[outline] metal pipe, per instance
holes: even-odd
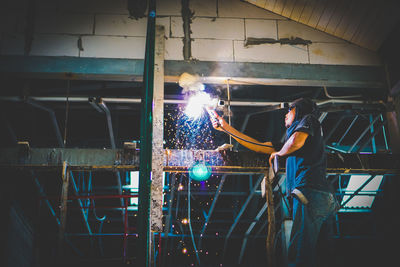
[[[350,153],[353,149],[360,141],[368,131],[373,124],[378,120],[380,115],[378,115],[369,125],[362,133],[360,136],[350,148],[347,152]]]
[[[372,153],[376,153],[376,146],[375,137],[376,133],[374,133],[374,129],[373,125],[371,125],[370,132],[372,136],[371,141],[371,143]],[[371,123],[373,119],[372,118],[372,114],[370,114],[369,119]],[[360,151],[363,149],[358,150]]]
[[[113,149],[117,148],[116,147],[114,135],[112,121],[110,110],[108,108],[103,99],[100,99],[99,104],[98,102],[99,107],[103,110],[106,115],[107,123],[109,134],[110,142],[112,150]]]
[[[223,254],[223,258],[224,258],[226,250],[228,240],[233,231],[240,219],[244,212],[246,208],[253,196],[256,190],[259,186],[261,182],[264,177],[264,175],[260,175],[260,177],[252,189],[248,197],[244,203],[233,223],[227,234],[225,238]]]
[[[380,117],[382,124],[383,135],[385,144],[386,151],[390,150],[389,149],[388,143],[387,140],[385,127],[383,117],[381,113]]]
[[[325,96],[331,99],[342,99],[349,98],[362,97],[362,95],[358,95],[342,96],[333,96],[329,95],[326,87],[327,86],[323,86],[323,91],[324,89]]]
[[[282,106],[283,102],[259,101],[230,101],[230,106],[248,106],[252,107],[275,106]],[[332,99],[321,101],[316,103],[319,107],[327,104],[364,104],[365,101],[358,100]],[[141,98],[116,98],[104,97],[103,100],[108,103],[116,103],[137,104],[141,103]],[[44,102],[65,102],[67,98],[65,97],[45,97],[31,96],[28,98],[35,101]],[[188,100],[174,99],[164,99],[164,104],[186,104]],[[5,96],[1,96],[0,100],[7,101],[14,101],[19,102],[24,100],[19,97],[13,96],[9,97]],[[89,97],[69,97],[69,102],[88,102]],[[374,101],[367,104],[377,104],[381,105],[380,101]]]
[[[59,128],[55,114],[55,112],[49,108],[43,106],[29,99],[27,99],[26,102],[27,103],[32,106],[45,111],[49,113],[51,121],[52,121],[57,139],[58,142],[60,147],[64,147],[64,144],[62,136]]]

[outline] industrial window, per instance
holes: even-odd
[[[129,173],[130,175],[130,183],[126,186],[123,187],[126,189],[130,189],[130,193],[132,194],[136,194],[139,193],[139,172],[137,171],[133,171]],[[138,197],[132,197],[130,200],[130,205],[129,210],[138,210]],[[165,187],[165,172],[163,172],[163,187]],[[163,196],[162,203],[164,203],[164,193]]]
[[[370,175],[351,175],[347,186],[344,190],[340,189],[340,193],[344,195],[340,205],[345,205],[338,212],[365,212],[370,211],[371,208],[381,184],[383,180],[383,175],[378,175],[374,177]],[[353,198],[352,195],[353,193],[364,185],[364,186]],[[371,180],[366,184],[365,184],[370,178]]]

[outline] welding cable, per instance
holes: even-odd
[[[200,260],[197,249],[195,242],[192,228],[191,223],[191,204],[190,206],[191,199],[190,201],[191,197],[190,193],[191,191],[190,186],[191,180],[189,175],[188,180],[188,212],[189,228],[193,245],[195,252],[197,260],[199,266],[201,266]]]

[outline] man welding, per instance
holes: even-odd
[[[293,222],[288,251],[288,266],[305,267],[312,267],[317,265],[316,245],[322,224],[337,211],[338,206],[335,198],[326,179],[326,160],[325,147],[321,125],[317,117],[319,112],[316,104],[308,98],[300,98],[291,103],[285,118],[286,134],[285,143],[281,144],[273,142],[260,142],[240,132],[228,124],[224,119],[214,112],[211,120],[214,128],[229,134],[242,145],[256,152],[270,154],[269,162],[271,166],[275,157],[286,157],[286,191],[292,200],[292,214]]]

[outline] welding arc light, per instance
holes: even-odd
[[[204,106],[209,105],[212,101],[210,95],[205,92],[199,92],[189,98],[188,103],[185,109],[185,114],[189,117],[194,119],[198,118],[203,114],[203,110]]]
[[[190,169],[189,167],[189,174],[191,179],[198,181],[204,181],[208,179],[211,175],[211,167],[206,164],[202,162],[197,162],[199,163],[195,163]]]

